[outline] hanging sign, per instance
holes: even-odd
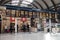
[[[28,20],[25,18],[21,18],[21,22],[22,21],[24,22]]]
[[[15,18],[10,17],[10,22],[15,22]]]

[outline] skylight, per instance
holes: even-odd
[[[12,3],[18,2],[20,1],[12,1]]]
[[[27,1],[31,3],[34,1],[32,0],[24,0],[22,1]]]
[[[29,4],[30,4],[34,1],[32,0],[23,0],[22,3]]]
[[[22,4],[31,4],[29,2],[23,1]]]
[[[22,6],[24,6],[24,4],[27,4],[25,6],[26,6],[32,3],[34,1],[32,0],[23,0],[22,3],[23,5],[19,5]]]
[[[12,0],[11,5],[18,5],[19,1],[20,0]]]
[[[28,7],[28,5],[22,4],[19,5],[22,7]]]

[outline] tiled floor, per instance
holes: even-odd
[[[0,40],[60,40],[60,33],[55,34],[51,33],[45,33],[41,32],[33,33],[23,33],[19,32],[21,33],[17,33],[9,34],[11,33],[7,34],[0,34]]]

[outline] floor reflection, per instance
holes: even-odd
[[[38,32],[36,33],[15,33],[9,34],[11,33],[5,34],[0,34],[0,39],[3,40],[60,40],[60,33],[55,34],[51,33],[48,33]]]

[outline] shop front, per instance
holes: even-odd
[[[2,14],[2,19],[1,17],[2,21],[2,24],[1,22],[2,29],[1,27],[2,32],[5,32],[5,27],[7,26],[8,31],[9,33],[10,29],[14,30],[11,32],[24,32],[22,31],[23,25],[27,25],[28,24],[30,28],[31,26],[31,31],[34,32],[35,32],[39,31],[37,30],[44,31],[48,28],[50,31],[51,29],[52,23],[52,19],[55,23],[54,19],[56,19],[57,15],[56,17],[56,13],[40,12],[32,11],[31,11],[17,10],[5,9],[7,10],[2,11],[1,16]],[[26,31],[27,31],[27,30],[26,29]],[[35,31],[35,30],[36,30],[37,31]]]

